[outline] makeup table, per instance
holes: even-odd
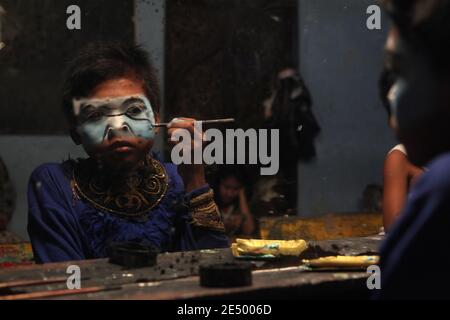
[[[102,259],[24,266],[0,269],[0,300],[9,299],[168,299],[204,299],[247,298],[251,299],[310,298],[368,298],[370,293],[365,283],[369,274],[364,270],[322,270],[308,271],[300,268],[301,260],[333,255],[377,255],[382,236],[371,236],[370,237],[317,241],[308,241],[309,248],[299,258],[279,259],[266,261],[256,260],[252,262],[254,266],[252,273],[253,282],[251,286],[230,288],[209,288],[200,286],[198,273],[200,265],[235,262],[230,249],[223,249],[170,253],[165,253],[158,255],[156,266],[136,269],[126,269],[118,265],[109,263],[107,259]],[[70,265],[79,266],[81,274],[81,289],[68,290],[67,279],[71,274],[66,271]]]

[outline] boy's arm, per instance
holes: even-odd
[[[184,188],[187,193],[185,203],[187,205],[191,221],[191,225],[196,244],[197,249],[220,248],[229,246],[229,240],[226,235],[220,213],[214,201],[212,190],[206,182],[203,164],[180,164],[177,168],[178,173],[183,180]],[[196,128],[194,124],[195,119],[191,118],[176,118],[169,123],[168,129],[169,143],[174,144],[178,143],[177,139],[172,139],[173,134],[180,129],[184,129],[191,133],[192,137],[191,144],[184,145],[191,151],[194,152],[202,149],[203,133]]]
[[[408,179],[407,164],[408,166],[407,157],[401,151],[393,151],[387,155],[384,166],[383,211],[383,222],[385,231],[388,231],[400,214],[405,204],[408,191]]]
[[[30,179],[28,189],[28,231],[31,241],[33,249],[35,261],[38,263],[42,263],[75,260],[82,260],[86,258],[83,253],[81,241],[76,222],[73,217],[65,207],[67,200],[66,196],[58,185],[56,179],[51,173],[51,168],[41,167],[34,172]]]

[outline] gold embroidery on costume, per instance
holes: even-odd
[[[95,163],[92,159],[82,160],[76,164],[73,171],[72,184],[73,188],[79,197],[88,202],[98,209],[104,211],[126,218],[142,218],[163,199],[168,187],[168,177],[163,165],[156,160],[148,157],[136,173],[122,181],[120,185],[107,173],[100,173]]]
[[[220,231],[225,231],[224,227],[219,210],[214,200],[214,194],[212,189],[207,192],[199,195],[191,199],[189,203],[189,209],[192,219],[192,224],[196,226],[203,227]]]

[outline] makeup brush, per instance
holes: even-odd
[[[202,120],[196,120],[196,122],[200,122],[202,124],[206,124],[225,123],[230,123],[235,122],[235,119],[233,118],[226,118],[224,119],[220,119]],[[157,124],[153,124],[153,127],[167,127],[169,123],[155,123]],[[187,120],[182,120],[179,122],[191,122],[193,121]]]

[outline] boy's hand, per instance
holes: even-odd
[[[178,172],[182,178],[184,183],[186,192],[189,192],[206,184],[203,164],[194,164],[194,151],[200,149],[201,152],[203,137],[203,132],[199,131],[194,125],[195,119],[191,118],[181,118],[174,118],[168,125],[168,143],[173,146],[179,143],[185,144],[190,142],[182,141],[172,141],[172,137],[177,129],[184,129],[190,132],[191,136],[190,145],[185,145],[185,150],[191,150],[191,160],[192,164],[182,164],[178,166]]]

